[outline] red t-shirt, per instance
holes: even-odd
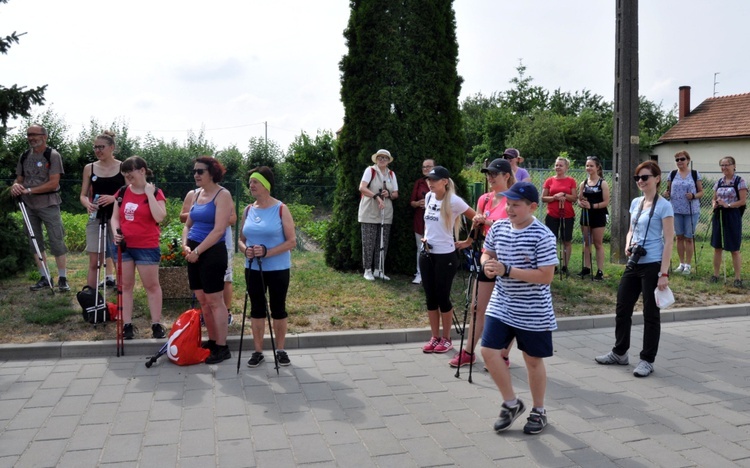
[[[129,185],[124,193],[122,201],[119,206],[119,219],[122,232],[127,246],[135,248],[158,248],[160,244],[160,228],[158,224],[154,219],[148,205],[148,197],[144,194],[134,194]],[[157,189],[155,196],[157,201],[165,200],[165,196],[161,190]]]
[[[544,183],[543,188],[548,190],[548,195],[552,196],[558,193],[562,192],[566,194],[572,194],[577,187],[576,181],[571,177],[566,177],[562,179],[559,179],[553,176],[547,179]],[[555,201],[547,204],[547,212],[551,217],[560,218],[559,202]],[[574,218],[575,214],[572,202],[565,200],[564,205],[563,218]]]

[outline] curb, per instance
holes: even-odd
[[[427,341],[430,337],[430,328],[412,328],[408,329],[380,330],[374,331],[369,330],[340,332],[306,333],[286,336],[286,349],[298,349],[409,343]],[[45,342],[29,344],[0,344],[0,361],[16,360],[54,359],[91,357],[115,357],[115,340],[104,340],[95,342]],[[750,303],[714,306],[703,308],[686,308],[661,311],[661,323],[731,317],[750,316]],[[558,331],[609,328],[615,327],[615,314],[557,318]],[[129,356],[142,356],[146,358],[157,353],[165,342],[154,339],[129,340],[125,345],[125,354]],[[239,350],[239,336],[229,336],[227,342],[233,351]],[[252,349],[252,336],[244,339],[242,351],[250,353]],[[642,313],[634,313],[632,322],[635,326],[643,323]],[[264,349],[271,350],[270,337],[265,337],[264,342]]]

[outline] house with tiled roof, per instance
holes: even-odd
[[[750,175],[750,93],[708,98],[694,109],[690,110],[690,86],[679,87],[678,123],[667,131],[658,141],[651,151],[651,158],[658,161],[663,171],[670,171],[675,168],[673,157],[678,151],[685,150],[690,154],[694,169],[703,172],[719,172],[719,160],[725,156],[733,156],[737,162],[737,173]]]

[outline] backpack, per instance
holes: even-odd
[[[370,167],[371,171],[371,179],[368,185],[368,189],[372,183],[375,179],[376,173],[375,169],[372,167]],[[394,174],[392,170],[389,170],[388,172],[389,174],[390,179],[391,178],[395,175]],[[364,197],[364,195],[360,193],[360,199]],[[378,192],[379,194],[379,189]]]
[[[741,178],[736,174],[733,179],[733,187],[736,194],[737,200],[740,200],[739,185]],[[746,209],[746,205],[738,207],[740,213],[740,217],[744,215]],[[718,183],[718,188],[727,187],[723,183],[723,176]]]
[[[698,176],[697,171],[691,169],[691,175],[697,190],[697,186]],[[669,175],[669,178],[670,186],[676,175],[678,171],[676,170],[672,170]]]
[[[166,349],[166,353],[170,361],[178,365],[183,366],[202,363],[207,359],[210,354],[210,350],[201,348],[201,332],[200,317],[201,311],[197,309],[190,309],[179,316],[177,320],[172,326],[170,330]]]
[[[20,159],[21,169],[21,176],[25,178],[24,164],[26,160],[31,153],[33,149],[29,149],[23,153]],[[47,146],[43,154],[43,155],[47,162],[47,167],[49,167],[51,163],[51,155],[52,147]],[[58,185],[57,189],[49,192],[44,193],[56,193],[61,191],[61,187]],[[36,195],[41,195],[40,193]]]
[[[75,295],[82,309],[82,316],[84,321],[93,324],[105,323],[116,319],[117,315],[117,305],[110,303],[105,303],[102,295],[97,293],[95,289],[87,285]]]

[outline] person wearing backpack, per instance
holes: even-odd
[[[742,237],[742,218],[746,205],[748,190],[745,180],[736,174],[736,163],[734,157],[728,156],[720,159],[720,166],[723,176],[714,185],[712,230],[711,245],[714,249],[713,266],[713,275],[710,280],[713,284],[718,282],[723,250],[731,252],[735,278],[733,285],[738,288],[742,288],[741,271],[741,254],[740,250]]]
[[[45,243],[42,236],[42,223],[46,228],[51,252],[55,258],[58,270],[58,288],[61,292],[70,290],[66,276],[66,256],[67,250],[64,240],[65,234],[60,209],[61,201],[59,181],[64,172],[61,155],[54,149],[47,146],[48,131],[40,125],[31,125],[27,130],[26,136],[30,148],[19,159],[16,169],[17,178],[11,188],[11,196],[20,197],[26,207],[30,223],[35,235],[40,241],[38,245],[43,260],[46,264]],[[33,291],[50,288],[45,272],[46,268],[36,259],[42,278],[29,288]],[[29,246],[34,251],[33,241],[29,235]]]
[[[700,198],[704,195],[702,180],[702,175],[695,170],[690,170],[690,156],[686,150],[675,153],[675,160],[677,169],[670,172],[664,197],[670,200],[673,207],[677,251],[679,259],[679,265],[675,271],[684,275],[690,275],[692,270],[691,263],[694,250],[694,240],[696,229],[700,214]]]
[[[398,199],[398,186],[395,173],[387,167],[393,160],[390,152],[384,149],[380,149],[370,157],[374,164],[365,169],[359,187],[361,197],[358,212],[358,221],[361,225],[362,245],[362,257],[365,280],[373,281],[377,278],[389,280],[384,271],[384,266],[378,264],[379,247],[383,249],[382,255],[384,260],[388,247],[390,228],[393,221],[393,200]]]

